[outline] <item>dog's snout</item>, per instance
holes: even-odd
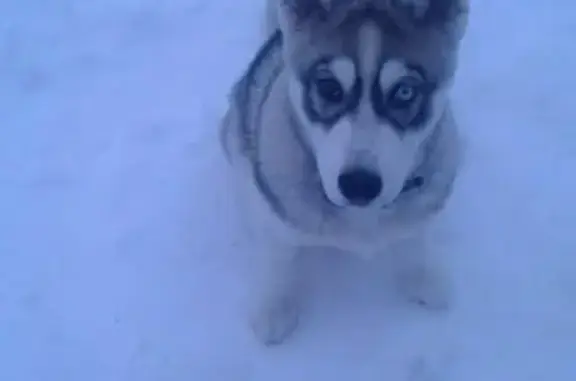
[[[364,169],[352,169],[341,174],[338,179],[338,184],[341,194],[352,204],[358,206],[365,206],[378,197],[382,190],[383,185],[381,177],[379,175]]]

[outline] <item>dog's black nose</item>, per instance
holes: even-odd
[[[338,179],[338,186],[343,196],[352,204],[358,206],[365,206],[378,197],[382,189],[383,185],[381,177],[379,175],[364,169],[353,169],[341,174]]]

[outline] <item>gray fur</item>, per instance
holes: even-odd
[[[305,141],[299,134],[300,127],[286,96],[285,63],[282,54],[286,52],[285,39],[280,31],[276,30],[259,51],[242,78],[236,85],[231,96],[231,106],[236,116],[234,123],[225,123],[223,133],[230,137],[223,142],[227,152],[231,152],[229,145],[237,145],[242,155],[250,164],[254,180],[272,210],[287,223],[298,229],[317,234],[342,234],[351,228],[345,212],[327,201],[321,189],[314,160]],[[451,192],[452,185],[456,177],[459,152],[455,124],[449,107],[438,124],[424,151],[415,175],[425,177],[424,187],[402,196],[392,210],[382,210],[382,228],[389,224],[409,224],[441,209]],[[448,55],[428,53],[433,47],[446,48],[446,42],[440,39],[433,43],[433,36],[422,34],[413,45],[402,47],[399,41],[392,43],[391,51],[411,57],[416,57],[440,79],[449,80],[453,74],[452,60],[456,53]],[[292,59],[298,67],[307,62],[317,46],[323,46],[325,50],[334,49],[336,42],[320,38],[308,48],[291,36],[292,50],[302,53]],[[280,145],[291,154],[289,162],[283,162],[275,156]],[[357,14],[351,13],[352,20],[341,22],[345,29],[354,27],[360,21]],[[282,178],[278,173],[290,175]]]
[[[429,262],[424,229],[429,219],[443,209],[453,189],[459,169],[461,144],[449,102],[444,95],[455,75],[458,46],[463,33],[467,12],[465,0],[267,0],[266,40],[231,91],[229,109],[221,126],[220,139],[232,168],[240,181],[233,193],[248,196],[240,201],[248,224],[255,230],[253,251],[260,256],[262,267],[256,281],[257,302],[252,317],[253,331],[264,344],[280,344],[298,325],[300,310],[300,274],[298,257],[310,246],[322,246],[369,256],[385,251],[405,260],[398,265],[399,286],[409,299],[436,309],[449,304],[449,284],[436,275],[437,266]],[[330,193],[335,187],[324,178],[337,179],[347,162],[337,155],[348,150],[347,135],[331,135],[335,131],[367,138],[355,144],[351,160],[371,160],[376,155],[380,171],[396,181],[391,200],[356,209],[339,203]],[[357,99],[345,117],[355,123],[330,125],[327,119],[315,124],[311,123],[310,98],[298,98],[309,91],[305,86],[307,72],[320,58],[343,57],[352,70],[337,73],[353,84],[343,99]],[[423,100],[417,105],[420,113],[425,102],[434,109],[434,116],[414,128],[402,131],[385,112],[388,100],[380,102],[380,94],[395,94],[379,80],[404,80],[410,75],[396,71],[383,73],[388,61],[396,70],[417,67],[423,82],[433,83],[436,97]],[[362,92],[353,92],[354,86],[371,80],[372,88]],[[405,185],[422,178],[421,185],[410,188]],[[333,157],[331,149],[346,146]],[[321,140],[327,136],[336,137],[332,140]],[[363,145],[365,141],[378,143]]]
[[[426,68],[431,78],[440,81],[448,80],[453,76],[456,65],[458,47],[467,16],[467,12],[463,5],[464,0],[429,0],[434,6],[421,19],[408,17],[402,10],[386,5],[398,0],[382,0],[332,1],[333,9],[329,11],[317,12],[306,14],[299,12],[295,3],[309,3],[302,0],[281,0],[284,4],[284,18],[282,27],[287,31],[286,35],[285,58],[289,65],[297,72],[304,71],[321,56],[344,52],[348,55],[355,55],[358,44],[354,31],[368,19],[374,21],[381,29],[384,36],[384,48],[388,57],[402,57]],[[321,0],[312,0],[311,3],[319,3]]]

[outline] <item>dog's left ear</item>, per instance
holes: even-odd
[[[466,28],[467,21],[469,10],[469,0],[373,0],[379,3],[386,2],[386,8],[399,24],[408,25],[415,27],[429,27],[447,29],[459,36],[458,38],[462,37]]]
[[[416,21],[425,21],[428,23],[441,23],[448,22],[459,14],[467,11],[469,6],[469,0],[384,0],[388,9],[398,14]],[[374,0],[378,3],[381,3],[381,0]]]

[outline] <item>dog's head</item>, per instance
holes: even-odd
[[[448,93],[455,70],[459,42],[463,36],[467,18],[467,0],[277,0],[281,28],[285,42],[284,53],[290,79],[290,99],[299,120],[305,142],[314,154],[325,194],[330,201],[339,206],[371,207],[380,208],[392,205],[410,182],[412,174],[421,159],[424,144],[434,131],[447,105]]]

